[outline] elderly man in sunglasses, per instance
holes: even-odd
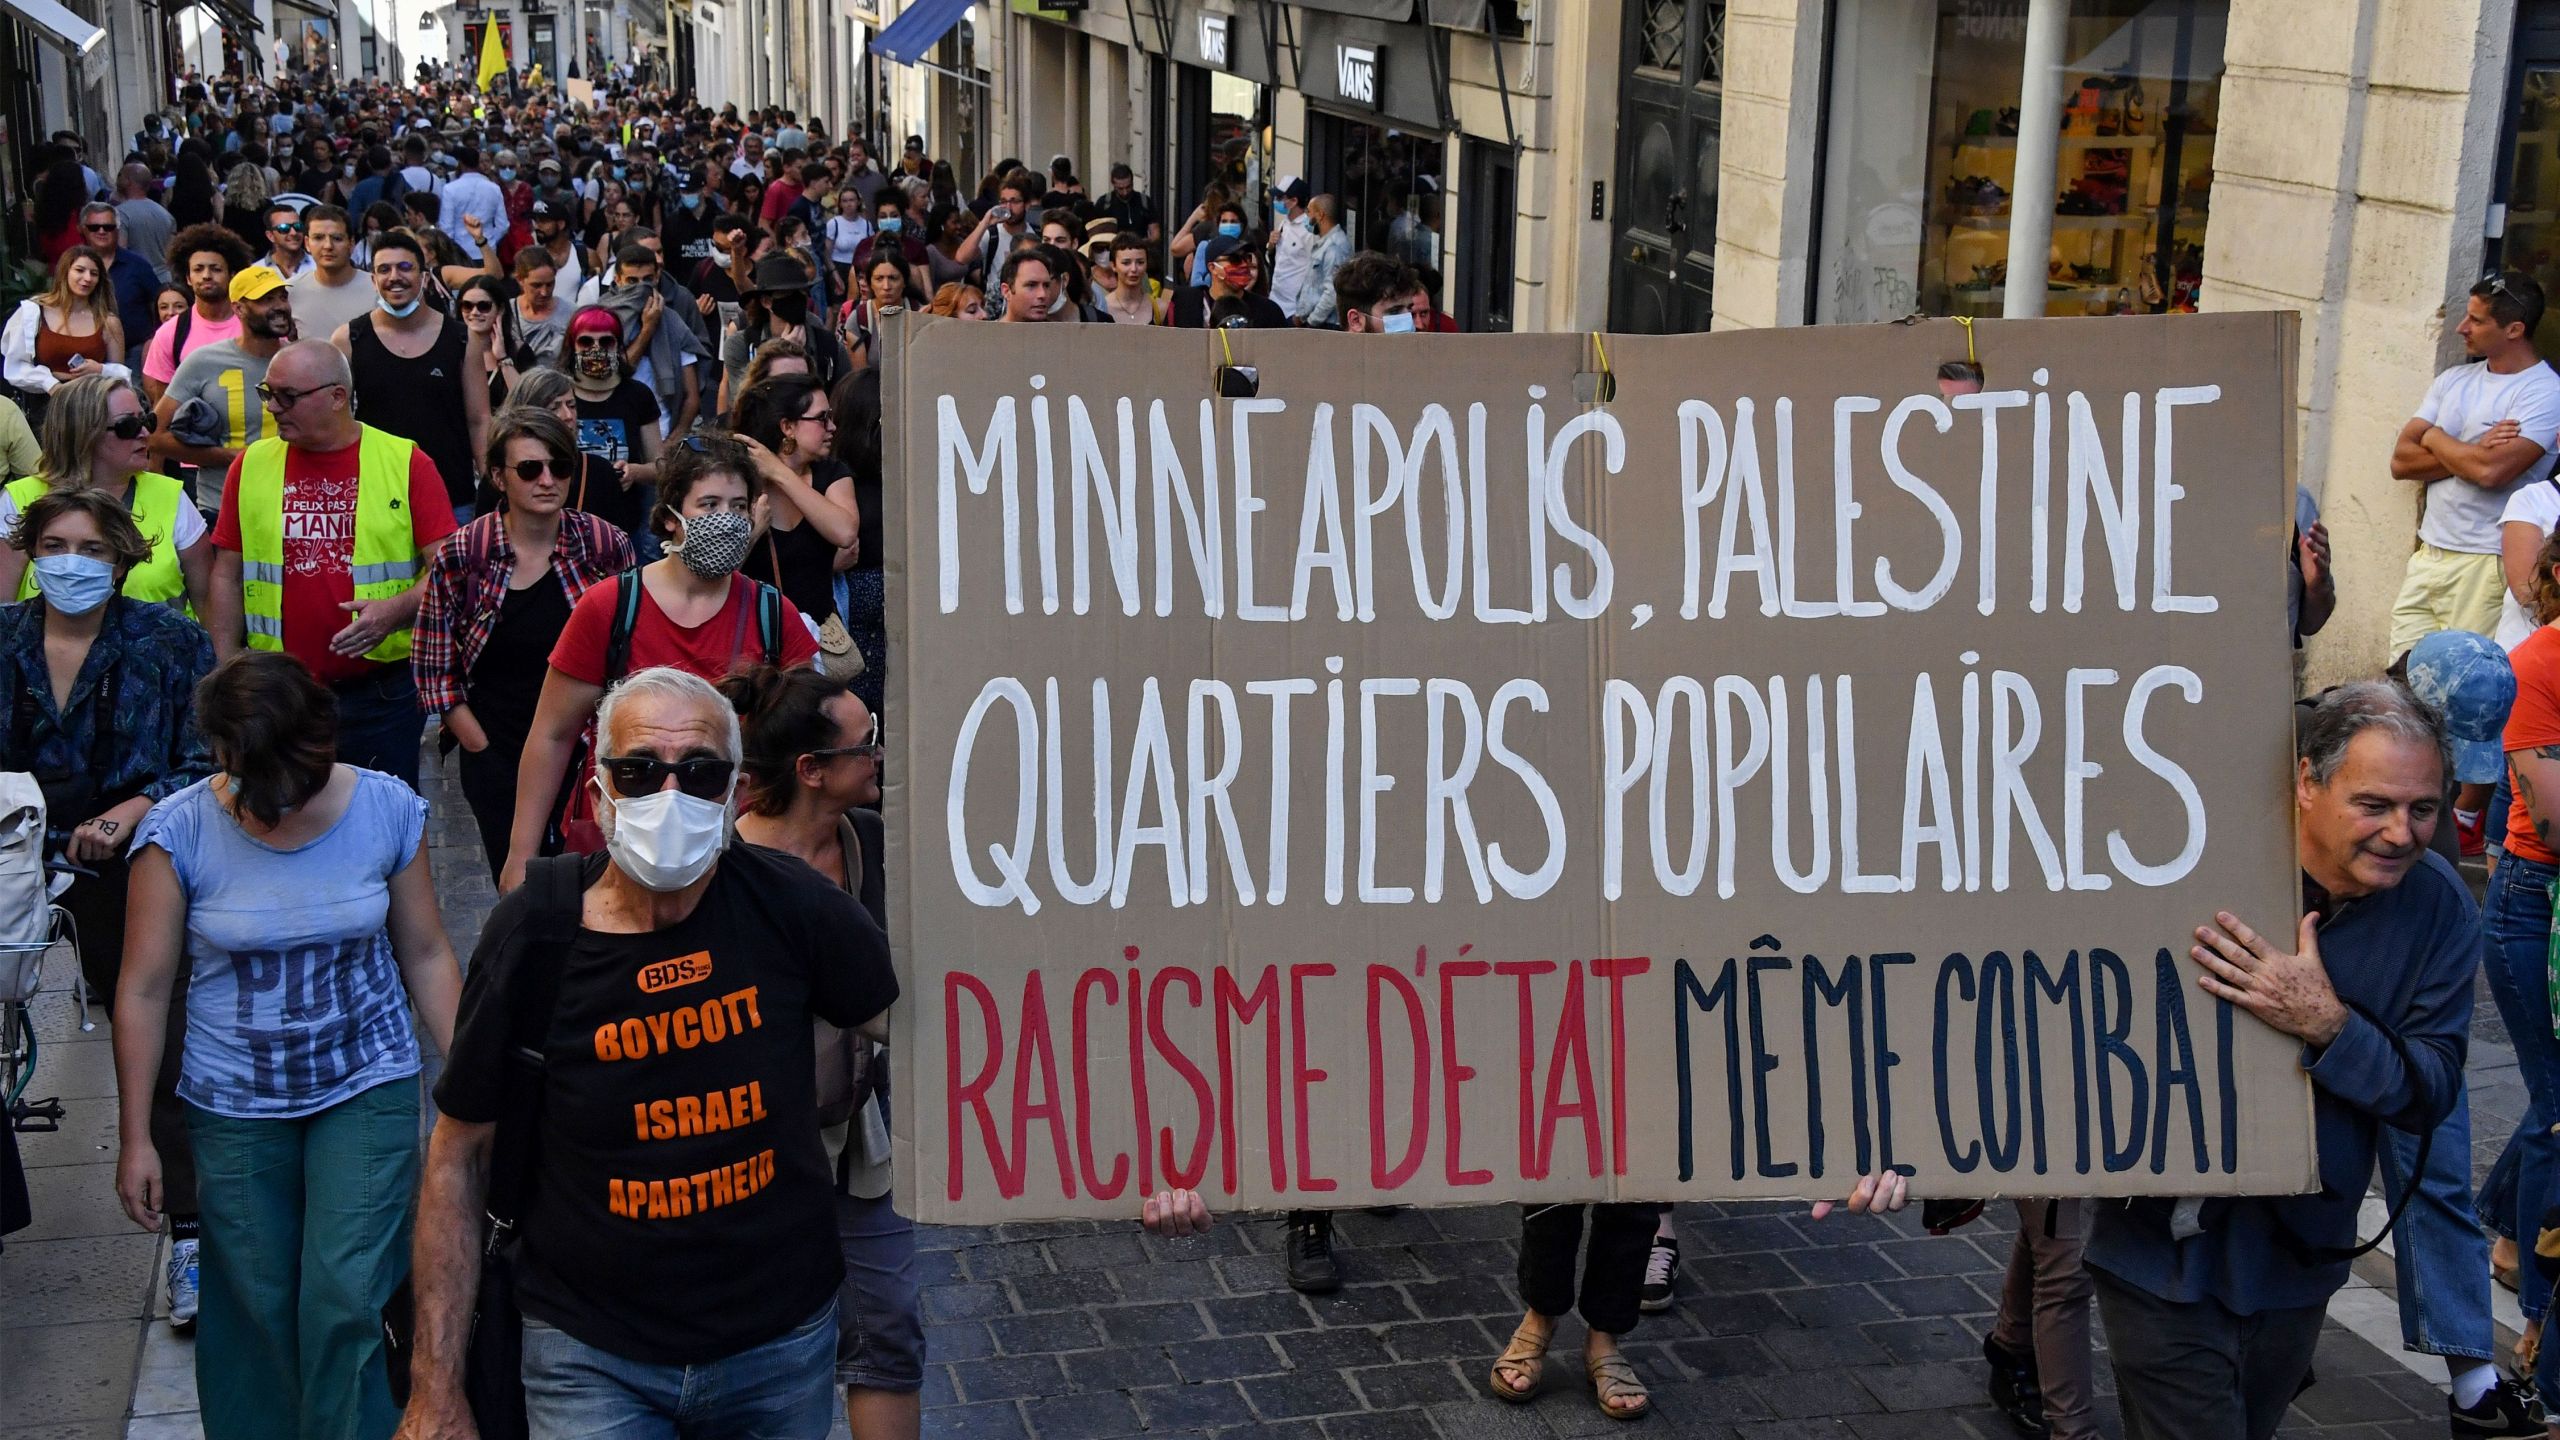
[[[862,903],[793,856],[734,842],[742,736],[736,712],[706,680],[660,666],[637,671],[606,695],[598,715],[597,815],[608,840],[603,854],[540,859],[491,915],[474,958],[437,1102],[414,1245],[417,1345],[402,1438],[471,1434],[462,1381],[488,1215],[510,1221],[529,1428],[535,1439],[662,1430],[820,1439],[832,1422],[841,1258],[813,1080],[813,1016],[850,1029],[882,1013],[897,995],[886,939]]]
[[[277,350],[254,394],[269,418],[270,434],[247,446],[229,467],[213,537],[216,553],[206,627],[223,659],[243,647],[291,652],[337,695],[340,760],[417,784],[423,722],[409,660],[427,553],[456,527],[443,480],[422,447],[357,420],[353,408],[354,380],[346,358],[325,341],[307,340]]]

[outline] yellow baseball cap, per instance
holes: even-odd
[[[255,264],[232,276],[229,287],[229,297],[232,302],[260,299],[288,286],[288,280],[267,264]]]

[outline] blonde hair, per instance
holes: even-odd
[[[40,429],[41,475],[53,490],[79,489],[92,485],[94,451],[111,422],[110,401],[119,390],[138,393],[129,380],[92,372],[60,384],[50,394]]]
[[[271,190],[264,168],[252,161],[243,161],[224,175],[224,200],[227,205],[245,210],[262,211],[271,197]]]
[[[66,249],[55,263],[50,287],[39,297],[39,307],[48,312],[60,311],[66,315],[85,309],[97,323],[99,336],[104,337],[110,323],[118,320],[111,278],[111,257],[94,247],[78,245]],[[82,260],[89,261],[97,270],[97,281],[86,301],[78,300],[71,292],[69,277],[72,266]]]

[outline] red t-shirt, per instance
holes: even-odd
[[[2546,626],[2536,630],[2508,655],[2518,685],[2504,732],[2503,746],[2510,754],[2547,745],[2560,745],[2560,627]],[[2560,862],[2536,834],[2521,785],[2517,787],[2504,846],[2510,853],[2547,865]]]
[[[283,490],[285,579],[281,604],[285,651],[303,661],[324,685],[353,680],[375,671],[380,662],[334,654],[328,643],[349,621],[343,606],[354,599],[351,572],[357,504],[360,444],[333,451],[313,451],[297,446],[287,447]],[[424,449],[412,451],[407,501],[423,581],[426,553],[458,527],[440,475]],[[237,553],[242,549],[238,518],[241,460],[235,457],[225,480],[220,513],[211,536],[216,547]]]
[[[787,180],[777,179],[768,186],[762,198],[759,217],[760,222],[768,226],[788,212],[803,194],[803,187]]]
[[[627,674],[654,666],[670,666],[716,682],[738,664],[762,660],[756,616],[755,582],[732,575],[730,597],[720,612],[702,625],[688,628],[673,623],[644,586],[630,646]],[[551,654],[549,665],[564,675],[591,685],[604,685],[606,653],[619,601],[620,576],[593,585],[577,602]],[[785,665],[812,664],[819,653],[816,641],[799,612],[784,601],[779,635]]]

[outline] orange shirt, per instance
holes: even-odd
[[[2540,627],[2508,656],[2516,675],[2517,691],[2504,732],[2504,748],[2511,754],[2543,746],[2560,745],[2560,626]],[[2504,844],[2507,852],[2548,866],[2560,861],[2534,830],[2522,787],[2518,785]]]

